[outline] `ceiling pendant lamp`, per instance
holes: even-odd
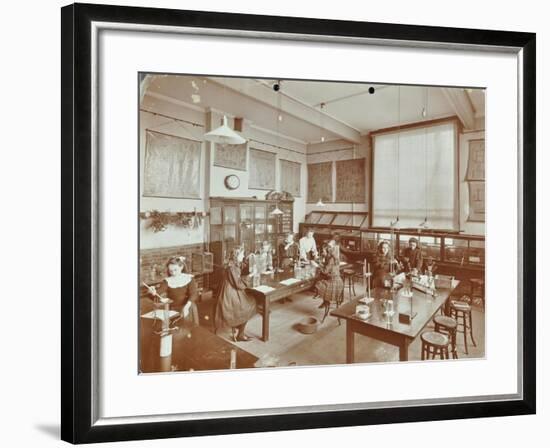
[[[320,139],[321,143],[324,143],[325,141],[324,130],[324,126],[323,109],[325,108],[326,104],[327,103],[321,102],[320,105],[320,124],[321,132],[322,134]]]
[[[325,205],[322,200],[322,198],[320,198],[316,204],[317,207],[324,207]]]
[[[400,229],[401,225],[399,216],[400,214],[400,178],[399,174],[400,170],[400,146],[401,128],[400,130],[401,122],[401,113],[400,109],[401,105],[401,86],[397,86],[397,120],[398,124],[397,137],[397,146],[396,169],[396,193],[397,213],[396,217],[394,221],[390,221],[390,227],[392,230],[392,234],[395,229]],[[391,249],[393,255],[393,237],[391,243]]]
[[[283,120],[283,117],[281,101],[281,81],[279,80],[274,84],[273,88],[277,95],[277,116],[275,124],[276,132],[276,146],[280,149],[280,143],[279,139],[280,135],[280,124]],[[284,214],[279,208],[277,203],[275,209],[270,212],[270,215],[275,216],[280,216]]]
[[[426,215],[424,219],[421,223],[419,223],[418,227],[419,229],[423,229],[425,230],[429,228],[428,219]]]
[[[284,213],[278,208],[278,204],[275,209],[270,212],[270,215],[281,215]]]
[[[220,144],[242,144],[246,142],[246,139],[230,128],[227,123],[227,118],[224,114],[221,126],[209,132],[204,135],[205,140],[213,142]]]
[[[428,128],[424,127],[424,172],[425,206],[425,216],[423,221],[418,226],[419,230],[426,230],[430,228],[428,221],[428,175],[427,171],[428,163],[428,148],[427,137],[427,129]],[[429,94],[428,87],[425,87],[424,95],[424,99],[423,116],[426,118],[428,110],[428,104]]]

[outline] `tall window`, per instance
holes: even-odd
[[[397,132],[383,133],[373,136],[373,200],[372,209],[374,226],[387,227],[398,215],[400,227],[417,227],[427,217],[429,227],[433,229],[458,229],[457,194],[458,187],[457,170],[456,126],[454,122]]]

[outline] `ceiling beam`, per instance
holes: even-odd
[[[475,129],[475,111],[467,94],[463,89],[453,88],[442,88],[441,90],[451,106],[454,110],[466,129]]]
[[[141,103],[153,78],[151,75],[147,74],[140,76],[140,105]]]
[[[281,91],[276,92],[266,84],[258,83],[252,86],[248,85],[246,89],[243,88],[242,80],[238,78],[209,78],[209,82],[214,82],[220,84],[260,103],[264,106],[276,110],[280,109],[282,114],[291,116],[306,123],[328,131],[336,135],[345,140],[355,143],[360,143],[361,136],[359,131],[309,105],[305,104]]]
[[[369,87],[364,90],[343,96],[332,98],[313,105],[315,107],[319,107],[317,106],[332,104],[341,101],[349,99],[368,94],[374,94],[368,91],[371,87],[375,88],[375,92],[392,86],[388,85],[382,85],[370,84]]]

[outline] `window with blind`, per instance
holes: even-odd
[[[401,228],[418,227],[427,216],[429,229],[458,229],[457,196],[458,187],[457,170],[457,149],[456,126],[453,122],[403,131],[379,134],[373,137],[373,197],[372,212],[373,226],[386,227],[399,216],[399,224]]]

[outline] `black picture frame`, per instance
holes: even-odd
[[[536,413],[536,328],[535,324],[536,270],[536,171],[535,167],[536,101],[535,95],[536,35],[531,33],[466,29],[283,17],[84,4],[74,4],[62,8],[61,60],[62,119],[61,140],[62,242],[61,373],[61,438],[68,442],[79,443],[269,431],[453,419],[528,414]],[[523,232],[521,246],[523,255],[519,279],[524,298],[521,311],[523,331],[522,345],[523,395],[521,399],[442,405],[418,405],[401,407],[253,416],[180,421],[94,425],[92,411],[93,353],[92,332],[95,324],[92,314],[92,230],[94,190],[92,150],[91,46],[92,42],[91,24],[96,21],[236,30],[366,38],[395,41],[435,42],[452,45],[471,44],[489,47],[513,47],[522,53],[522,96],[521,120],[523,153],[522,164],[523,193],[521,199]]]

